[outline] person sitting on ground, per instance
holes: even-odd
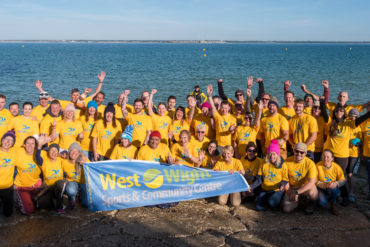
[[[335,215],[340,215],[335,205],[340,193],[340,189],[339,188],[345,184],[345,178],[342,170],[340,166],[333,161],[334,157],[332,151],[327,149],[323,151],[323,160],[316,164],[318,172],[318,175],[316,185],[318,189],[318,205],[324,207],[330,201],[331,212]]]
[[[217,140],[211,140],[209,143],[207,148],[203,157],[199,157],[204,159],[201,162],[201,166],[202,168],[213,169],[216,163],[222,158],[218,150]]]
[[[152,131],[149,136],[148,144],[144,144],[144,145],[140,147],[137,157],[138,160],[144,160],[148,161],[165,163],[174,164],[175,162],[174,158],[171,155],[168,145],[165,144],[160,142],[161,140],[161,135],[159,131]]]
[[[256,208],[259,212],[265,210],[266,205],[273,209],[277,209],[280,204],[280,202],[285,190],[289,188],[288,168],[283,159],[280,155],[280,148],[278,143],[276,140],[272,140],[268,148],[266,156],[263,163],[260,167],[255,180],[251,186],[252,190],[261,184],[261,190],[256,200]]]
[[[200,159],[199,157],[200,155],[204,155],[204,152],[202,151],[198,153],[197,149],[190,142],[190,132],[187,130],[182,130],[180,133],[179,142],[174,144],[171,148],[171,152],[172,156],[175,160],[175,163],[189,166],[193,166],[199,167],[200,163]]]
[[[294,156],[288,158],[285,162],[288,168],[289,182],[289,189],[286,193],[283,199],[282,206],[283,211],[287,213],[291,212],[298,207],[298,202],[302,201],[302,197],[306,198],[308,202],[305,208],[305,213],[309,215],[313,213],[313,206],[317,199],[318,192],[315,185],[317,177],[317,170],[314,162],[310,159],[306,157],[307,151],[307,147],[305,143],[300,142],[295,144],[294,149]]]
[[[131,125],[127,125],[124,131],[121,136],[121,140],[120,143],[115,146],[110,157],[111,160],[134,159],[135,159],[137,155],[138,150],[135,146],[131,145],[132,140],[133,126]]]
[[[201,124],[200,124],[196,126],[196,133],[193,137],[192,135],[190,142],[192,147],[193,146],[195,148],[198,154],[198,156],[201,151],[205,151],[207,148],[210,141],[205,135],[206,131],[206,126]]]
[[[213,170],[218,171],[227,171],[231,174],[238,172],[242,174],[243,175],[245,175],[245,172],[240,160],[233,158],[234,152],[234,150],[232,146],[228,145],[223,148],[222,155],[223,159],[217,162]],[[240,192],[235,193],[220,195],[218,199],[219,204],[224,205],[226,205],[229,197],[230,195],[230,201],[232,205],[232,206],[237,207],[240,205],[241,201],[241,197]]]

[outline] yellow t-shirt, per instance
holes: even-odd
[[[180,120],[174,120],[171,124],[169,130],[173,135],[175,140],[178,142],[179,140],[179,135],[182,130],[186,130],[190,131],[190,127],[187,121],[188,120],[183,120],[182,124]]]
[[[114,104],[115,112],[115,118],[118,119],[123,119],[122,110],[121,106],[117,104],[115,106]],[[126,108],[129,113],[133,113],[134,111],[134,107],[132,105],[126,104]]]
[[[195,148],[197,152],[198,156],[201,150],[205,151],[207,148],[210,141],[206,136],[205,138],[204,136],[203,141],[199,141],[196,137],[197,136],[192,136],[190,140],[190,142],[191,146]]]
[[[77,103],[73,103],[72,101],[66,100],[68,101],[64,100],[57,100],[59,101],[61,106],[64,112],[65,110],[65,109],[69,104],[73,104],[74,105],[76,110],[75,111],[75,119],[77,119],[85,113],[85,108],[82,111],[77,105]],[[87,101],[88,102],[86,98],[84,101],[85,102]],[[85,107],[86,107],[87,103],[86,102]]]
[[[169,130],[172,120],[167,115],[161,116],[158,115],[153,113],[152,118],[153,130],[156,130],[160,132],[161,136],[161,142],[165,144],[168,144],[168,136]]]
[[[43,163],[41,167],[42,172],[44,181],[46,185],[50,186],[54,184],[55,182],[63,179],[63,173],[62,162],[62,158],[58,157],[55,161],[50,160],[46,151],[41,151],[41,156],[43,159]]]
[[[129,113],[127,118],[128,124],[133,126],[134,128],[132,135],[132,145],[137,146],[135,147],[140,147],[144,142],[148,131],[153,129],[152,122],[151,118],[148,115],[144,114],[139,115],[137,114],[133,114]]]
[[[196,116],[202,114],[202,112],[200,108],[196,107],[194,111],[194,116]],[[187,106],[185,109],[186,118],[188,118],[188,117],[190,110]]]
[[[86,117],[84,116],[79,119],[82,125],[84,138],[83,139],[81,142],[81,149],[85,151],[93,151],[92,143],[92,139],[91,135],[94,125],[96,121],[92,118],[88,118],[87,122],[86,119]]]
[[[227,164],[223,159],[217,162],[213,169],[215,170],[224,171],[234,170],[239,172],[240,171],[244,170],[242,164],[240,160],[233,158],[230,164]]]
[[[39,122],[41,122],[44,116],[43,116],[46,110],[49,106],[48,104],[46,107],[41,107],[43,106],[39,105],[35,107],[34,107],[31,113],[31,116],[35,116]]]
[[[79,173],[76,172],[76,168],[74,163],[72,163],[67,159],[62,159],[62,166],[64,173],[65,178],[69,181],[74,181],[78,183],[81,181],[81,172]],[[80,169],[83,170],[83,168]]]
[[[270,144],[271,140],[281,138],[281,132],[284,131],[289,131],[289,126],[288,122],[285,117],[277,113],[276,115],[262,118],[261,121],[260,132],[264,134],[265,140],[265,148],[267,148]],[[282,146],[282,148],[286,148],[286,143]]]
[[[119,144],[117,144],[114,148],[110,157],[111,160],[131,159],[135,159],[137,155],[138,151],[138,150],[135,146],[131,145],[130,146],[126,148],[122,146]]]
[[[327,127],[327,123],[325,122],[323,117],[321,115],[317,120],[316,118],[318,129],[317,137],[315,141],[315,152],[321,152],[323,151],[324,141],[325,131]]]
[[[304,113],[309,114],[307,115],[312,115],[312,107],[310,107],[306,106],[304,109]]]
[[[330,123],[328,124],[327,131],[328,135],[324,146],[324,149],[329,149],[333,152],[335,157],[344,158],[350,157],[349,156],[349,143],[351,134],[355,126],[353,121],[345,121],[343,122],[339,122],[338,124],[337,135],[333,137],[329,135],[330,127]]]
[[[347,116],[349,112],[349,111],[354,108],[358,110],[361,113],[363,110],[363,106],[361,105],[347,105],[345,109]],[[334,110],[336,105],[338,104],[333,102],[328,102],[326,106],[330,113],[330,116],[332,116]]]
[[[315,163],[310,159],[306,157],[305,157],[303,161],[299,163],[296,163],[293,156],[289,157],[288,157],[284,164],[288,167],[289,181],[290,185],[293,187],[300,187],[304,185],[308,182],[308,179],[312,178],[316,179],[317,177],[317,171]]]
[[[289,181],[288,171],[288,167],[284,162],[280,168],[276,168],[274,165],[269,163],[263,162],[264,163],[260,166],[260,170],[258,171],[258,175],[262,176],[262,184],[261,186],[263,190],[268,191],[279,191],[280,189],[280,185],[282,181]]]
[[[74,121],[68,121],[62,120],[57,123],[56,128],[56,132],[58,136],[59,134],[59,144],[60,148],[67,150],[72,143],[77,142],[79,143],[78,139],[78,135],[83,131],[82,123],[78,120]]]
[[[223,116],[221,115],[217,112],[214,116],[216,133],[216,139],[218,143],[218,145],[223,147],[227,145],[231,145],[232,140],[232,136],[230,132],[229,133],[229,129],[232,125],[236,126],[236,119],[232,114],[228,114]]]
[[[259,104],[255,102],[252,107],[252,112],[253,112],[255,117],[257,116],[259,111],[258,105]],[[268,117],[270,115],[269,112],[268,108],[264,108],[263,110],[262,108],[262,113],[261,118]]]
[[[168,110],[166,114],[166,115],[170,117],[171,121],[173,119],[175,112],[176,109],[175,108],[171,110]]]
[[[304,144],[312,133],[318,132],[318,128],[316,119],[310,115],[304,113],[302,116],[295,116],[289,120],[289,131],[292,136],[293,134],[293,142],[294,140],[293,146],[297,143],[302,142]],[[306,150],[314,152],[315,148],[315,142],[314,142],[306,148],[308,149]]]
[[[370,157],[370,119],[368,119],[360,125],[361,127],[362,132],[363,136],[363,155],[366,157]]]
[[[52,131],[52,127],[55,120],[57,122],[61,120],[62,120],[62,116],[56,117],[51,117],[48,113],[42,120],[40,124],[40,134],[42,134],[51,135]],[[58,137],[51,143],[59,143],[59,137]]]
[[[294,116],[296,115],[294,108],[295,107],[291,108],[288,108],[287,106],[283,106],[278,109],[278,113],[285,117],[288,121],[289,120]]]
[[[362,137],[361,127],[359,126],[357,126],[351,133],[350,140],[357,138],[358,138],[362,141],[363,138]],[[349,146],[349,156],[352,157],[358,157],[359,155],[359,147],[357,146],[352,145],[350,141]]]
[[[317,179],[317,180],[322,182],[327,183],[333,182],[341,180],[345,180],[344,174],[342,169],[339,165],[334,162],[332,162],[332,164],[330,168],[328,169],[324,166],[324,162],[322,161],[321,161],[316,164],[318,174]]]
[[[38,166],[34,155],[28,155],[24,149],[25,148],[17,148],[16,151],[16,158],[15,165],[17,170],[17,174],[14,181],[14,184],[19,187],[30,187],[34,185],[40,178],[41,170],[39,166]]]
[[[100,105],[99,105],[97,110],[98,114],[98,118],[99,118],[103,119],[104,115],[105,108],[106,106],[102,104]]]
[[[236,125],[239,126],[243,126],[245,122],[244,117],[244,115],[241,115],[237,116],[234,114],[233,114],[236,119]]]
[[[104,124],[102,118],[95,123],[93,130],[90,137],[97,138],[97,150],[98,154],[103,156],[107,158],[109,158],[114,147],[115,143],[116,140],[120,140],[120,138],[122,131],[121,125],[119,121],[116,121],[116,128],[115,126],[114,128],[112,123],[107,123],[107,127],[104,127]]]
[[[22,115],[16,117],[11,120],[8,126],[8,130],[14,129],[14,130],[16,134],[16,141],[14,145],[14,147],[20,147],[22,146],[25,139],[29,136],[38,135],[39,133],[39,123],[31,118],[27,118]]]
[[[15,166],[16,158],[16,154],[14,148],[12,148],[7,151],[9,152],[4,152],[0,150],[0,189],[6,189],[13,185],[14,170]]]
[[[5,109],[5,108],[0,111],[0,140],[4,134],[8,131],[8,124],[9,124],[11,119],[13,119],[13,117],[9,111],[9,110]]]
[[[199,114],[195,116],[194,117],[192,121],[191,126],[195,131],[195,132],[197,131],[196,127],[199,125],[202,125],[206,127],[205,132],[206,137],[207,137],[210,139],[215,139],[215,131],[212,126],[212,122],[210,117],[208,116],[204,116],[203,114]]]
[[[206,158],[202,161],[201,166],[203,168],[209,169],[213,169],[215,165],[216,164],[212,162],[212,159],[210,155],[206,152],[205,157]],[[218,154],[216,162],[222,159],[222,157],[223,156],[219,155]]]
[[[233,136],[233,140],[238,142],[238,151],[241,157],[245,156],[246,154],[246,148],[248,143],[251,142],[255,143],[256,145],[256,139],[259,128],[257,128],[254,125],[250,126],[239,126]]]
[[[156,162],[167,163],[167,159],[169,154],[170,154],[170,151],[167,145],[162,143],[159,143],[158,147],[155,149],[150,148],[149,145],[143,145],[139,150],[137,157],[138,160],[152,161]]]
[[[246,175],[255,176],[257,175],[263,162],[263,160],[262,159],[257,157],[255,160],[251,161],[250,161],[244,157],[243,156],[240,160],[242,164]],[[253,181],[249,180],[248,179],[248,184],[252,184]]]
[[[194,166],[194,163],[189,157],[185,156],[184,152],[184,148],[179,144],[181,143],[175,143],[171,148],[171,154],[173,158],[174,158],[176,163],[178,162],[178,163],[189,166]],[[187,149],[188,149],[191,156],[198,157],[199,155],[195,147],[190,144],[192,143],[188,143],[187,145]]]

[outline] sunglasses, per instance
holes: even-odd
[[[254,153],[258,152],[254,149],[248,149],[247,152]]]
[[[319,109],[321,107],[319,106],[313,106],[314,109]]]
[[[235,96],[243,96],[243,94],[235,94]]]
[[[262,98],[262,100],[267,101],[271,100],[268,98]]]
[[[40,93],[39,96],[49,96],[48,93]]]
[[[205,133],[205,131],[197,131],[197,133]]]
[[[249,116],[245,116],[245,119],[253,120],[253,117]]]
[[[297,150],[294,150],[296,154],[305,154],[305,152]]]

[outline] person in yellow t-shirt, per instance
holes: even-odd
[[[118,103],[114,105],[116,114],[116,119],[120,119],[120,120],[124,119],[122,112],[122,101],[124,98],[124,93],[119,94]],[[134,107],[132,105],[126,104],[127,111],[130,113],[134,113]]]
[[[175,113],[176,107],[175,109],[176,103],[176,97],[174,95],[170,95],[167,100],[167,115],[171,118],[169,119],[173,119]]]
[[[9,110],[13,117],[14,117],[18,116],[20,112],[20,108],[18,103],[16,102],[11,102],[9,105]]]
[[[287,155],[286,146],[286,142],[289,138],[289,126],[288,122],[285,117],[277,113],[278,107],[278,103],[274,100],[269,100],[268,107],[269,112],[269,116],[262,118],[261,122],[260,131],[261,143],[264,143],[263,153],[265,153],[267,148],[270,144],[271,140],[276,139],[280,145],[281,151],[281,156],[285,159]]]
[[[17,174],[14,181],[14,187],[15,195],[17,198],[19,210],[23,213],[21,214],[30,215],[34,212],[35,208],[34,201],[36,196],[39,192],[42,184],[42,180],[40,178],[41,170],[37,163],[35,156],[36,151],[37,147],[37,142],[35,137],[29,135],[24,141],[24,147],[20,147],[16,149],[16,156],[17,156],[15,164],[17,170]]]
[[[43,118],[44,115],[49,106],[49,97],[51,98],[48,93],[44,91],[39,93],[39,102],[40,104],[33,108],[31,115],[32,116],[36,117],[39,123],[40,123]]]
[[[168,136],[169,130],[171,123],[172,122],[170,117],[166,115],[167,110],[164,102],[159,103],[157,108],[158,114],[153,113],[153,98],[154,94],[158,91],[156,89],[152,89],[151,93],[149,97],[149,101],[148,105],[149,105],[148,109],[148,113],[149,115],[152,119],[153,130],[156,130],[160,132],[162,138],[161,142],[165,144],[169,144]]]
[[[233,158],[234,153],[234,149],[230,146],[228,145],[223,148],[222,155],[223,159],[217,162],[213,170],[218,171],[228,171],[231,175],[235,172],[238,172],[245,176],[245,172],[240,160]],[[235,193],[220,195],[218,198],[218,203],[222,205],[226,205],[229,197],[230,195],[230,200],[231,204],[235,207],[239,206],[241,202],[241,199],[240,192]]]
[[[55,131],[56,136],[59,137],[59,143],[58,143],[61,149],[66,150],[67,150],[72,143],[77,142],[84,139],[83,133],[83,129],[81,121],[77,120],[75,120],[75,108],[73,104],[71,103],[65,108],[64,115],[63,119],[57,122],[56,128]]]
[[[205,125],[206,137],[210,139],[215,139],[214,121],[210,114],[210,107],[211,107],[208,101],[205,101],[201,106],[201,114],[194,114],[195,112],[195,106],[190,106],[191,108],[188,116],[188,120],[191,124],[191,133],[195,133],[197,125]]]
[[[131,145],[132,140],[133,126],[131,125],[127,125],[124,131],[121,136],[121,142],[115,146],[110,157],[111,160],[117,160],[124,159],[122,160],[129,159],[135,159],[137,156],[138,150],[135,146]]]
[[[218,112],[213,100],[212,96],[213,88],[211,84],[209,84],[207,88],[208,97],[210,102],[212,114],[215,122],[216,138],[217,141],[219,146],[223,147],[225,146],[232,145],[232,134],[234,134],[236,129],[236,119],[230,112],[231,109],[229,103],[226,101],[222,101],[221,104],[221,114]]]
[[[276,140],[272,140],[267,150],[267,154],[264,160],[260,166],[253,184],[251,184],[251,189],[255,190],[261,184],[261,190],[256,200],[256,209],[259,211],[263,211],[267,205],[275,210],[279,205],[285,189],[287,189],[289,181],[288,174],[288,168],[284,161],[280,155],[280,146]]]
[[[201,124],[200,123],[197,127],[196,125],[196,134],[193,136],[192,136],[190,140],[191,146],[195,148],[198,154],[199,155],[201,151],[205,151],[207,148],[210,141],[205,135],[206,133],[206,126]]]
[[[179,139],[180,138],[179,142],[174,144],[171,148],[171,154],[174,159],[176,164],[180,164],[195,167],[199,167],[200,163],[199,154],[196,149],[190,142],[190,132],[187,130],[181,130]]]
[[[312,116],[316,119],[318,128],[317,136],[315,141],[314,162],[317,163],[322,160],[321,159],[325,140],[325,133],[329,119],[329,117],[326,108],[324,99],[320,99],[320,101],[314,101],[314,103],[312,109]]]
[[[13,117],[11,113],[10,113],[8,109],[5,109],[6,101],[6,96],[1,94],[0,95],[0,139],[8,130],[8,126],[10,122],[11,119],[13,119]]]
[[[2,202],[3,214],[7,217],[11,216],[13,212],[13,206],[14,196],[13,187],[15,166],[16,156],[15,150],[13,148],[14,143],[16,138],[14,131],[8,131],[3,135],[1,139],[0,154],[0,198]]]
[[[182,130],[186,130],[190,131],[190,127],[187,119],[186,118],[185,112],[185,108],[181,106],[178,106],[176,109],[174,116],[170,125],[169,132],[169,138],[173,144],[179,142],[179,135]]]
[[[84,116],[80,117],[80,121],[82,125],[83,131],[83,137],[84,137],[81,141],[81,146],[82,152],[89,160],[93,160],[93,149],[92,145],[93,137],[91,136],[93,128],[96,122],[98,121],[97,104],[96,102],[92,100],[92,101],[88,102],[86,111]]]
[[[48,144],[48,138],[45,136],[40,136],[38,140],[38,145],[36,153],[36,160],[42,171],[43,179],[45,185],[40,192],[36,197],[36,200],[40,208],[49,209],[54,207],[52,198],[56,198],[56,203],[55,207],[58,213],[63,214],[65,210],[63,203],[63,192],[67,183],[63,179],[63,174],[62,159],[59,155],[59,145],[55,143],[49,144],[47,152],[42,149],[43,145]]]
[[[331,115],[334,113],[336,106],[340,106],[344,107],[346,113],[348,116],[349,111],[354,108],[358,110],[360,112],[362,112],[365,107],[366,109],[366,104],[354,105],[348,105],[347,103],[349,99],[348,92],[344,91],[340,91],[337,98],[338,99],[338,103],[330,102],[327,103],[327,107]]]
[[[14,129],[14,130],[16,134],[16,142],[14,146],[17,147],[21,147],[26,137],[30,136],[34,136],[37,138],[39,134],[39,125],[38,121],[34,120],[32,116],[30,115],[32,111],[33,106],[31,102],[25,102],[23,105],[23,115],[18,116],[12,119],[10,123],[9,122],[8,130],[10,130]]]
[[[288,121],[296,114],[294,108],[294,100],[295,102],[294,93],[291,91],[285,91],[284,94],[284,98],[286,105],[279,108],[278,113],[284,116]]]
[[[134,114],[129,113],[126,107],[130,90],[125,90],[123,99],[122,104],[122,108],[121,110],[124,117],[127,120],[128,124],[134,127],[133,135],[132,144],[138,148],[146,141],[148,137],[148,133],[153,129],[152,123],[152,119],[144,112],[144,104],[143,100],[139,98],[135,99],[134,104]]]
[[[158,131],[152,131],[149,137],[149,140],[147,145],[143,145],[139,150],[137,157],[138,160],[157,162],[165,163],[174,164],[175,160],[174,159],[171,155],[170,151],[167,145],[162,143],[160,143],[161,137],[160,132]]]
[[[288,168],[289,182],[289,189],[287,190],[282,202],[283,211],[287,213],[291,212],[298,207],[299,198],[303,196],[308,199],[308,203],[305,209],[305,213],[309,215],[313,213],[313,205],[317,199],[318,192],[315,185],[317,177],[317,170],[314,162],[310,159],[306,157],[307,149],[307,144],[299,142],[294,147],[294,156],[288,158],[285,162]]]
[[[289,120],[289,141],[292,147],[299,142],[305,143],[307,146],[307,152],[306,156],[312,160],[314,160],[315,142],[317,136],[318,128],[316,119],[309,114],[304,113],[304,101],[301,99],[296,99],[294,107],[296,115]]]
[[[201,166],[202,168],[213,169],[215,165],[221,158],[221,156],[218,150],[217,140],[211,140],[208,145],[207,149],[205,151],[204,156],[200,156],[200,159],[204,159],[201,162]]]
[[[48,142],[56,143],[60,142],[59,141],[55,134],[56,123],[60,120],[62,119],[63,112],[59,101],[57,100],[53,100],[50,104],[49,108],[47,109],[43,118],[40,124],[40,135],[48,137]]]
[[[318,173],[316,185],[318,189],[318,204],[323,207],[330,201],[331,211],[334,215],[340,215],[335,205],[340,193],[340,189],[345,183],[345,179],[343,171],[340,166],[333,161],[334,157],[332,151],[328,150],[323,150],[323,161],[321,161],[316,164]]]
[[[244,125],[242,126],[238,126],[234,135],[233,136],[234,146],[236,154],[235,156],[238,158],[243,157],[247,154],[246,152],[246,148],[250,141],[256,144],[256,140],[260,125],[261,115],[262,115],[263,103],[264,102],[260,101],[259,108],[260,109],[257,114],[254,124],[252,124],[253,116],[251,113],[247,112],[244,118]]]
[[[87,163],[85,162],[90,162],[86,156],[82,152],[80,145],[76,142],[73,142],[68,149],[68,155],[67,159],[63,159],[62,164],[63,169],[64,173],[64,176],[67,181],[65,188],[65,194],[67,195],[70,209],[72,209],[75,207],[75,203],[76,197],[80,187],[85,186],[85,178],[83,169],[82,164]],[[87,194],[81,195],[82,201],[84,206],[87,206],[86,200]]]
[[[109,159],[115,145],[119,142],[122,131],[121,125],[119,121],[115,119],[115,109],[113,103],[109,102],[105,109],[104,115],[103,119],[98,120],[94,126],[91,137],[93,137],[93,145],[94,161],[106,160]]]

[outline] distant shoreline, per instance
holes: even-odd
[[[132,43],[151,44],[155,43],[158,44],[162,43],[167,44],[173,43],[174,44],[295,44],[355,44],[370,44],[370,41],[257,41],[259,40],[253,41],[246,41],[224,40],[0,40],[0,43],[108,43],[117,44],[121,43],[123,44]]]

